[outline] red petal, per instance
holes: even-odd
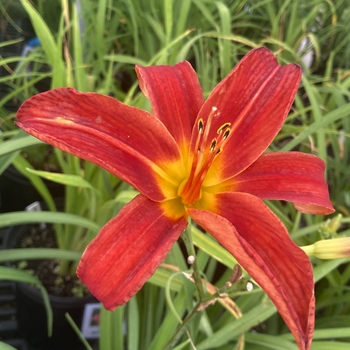
[[[158,172],[160,176],[167,169],[164,160],[174,161],[180,157],[179,150],[174,140],[162,123],[147,112],[126,105],[110,97],[94,93],[80,93],[70,88],[63,88],[50,91],[32,97],[23,104],[17,114],[18,121],[17,125],[34,136],[63,150],[90,161],[102,167],[133,186],[150,198],[156,200],[163,200],[164,196],[158,186],[154,173]]]
[[[314,311],[313,278],[312,267],[306,254],[291,240],[287,231],[280,221],[266,206],[259,198],[243,193],[223,193],[215,196],[217,214],[208,211],[191,209],[188,210],[189,215],[200,225],[217,239],[237,260],[265,291],[274,303],[294,336],[301,350],[309,349],[311,342],[314,326]]]
[[[112,310],[128,301],[143,285],[154,272],[185,228],[187,224],[186,218],[170,219],[165,215],[159,204],[151,201],[142,195],[139,195],[121,210],[119,214],[102,228],[98,235],[89,245],[85,251],[78,266],[77,275],[86,285],[94,296],[103,303],[106,309]]]
[[[273,54],[265,48],[259,48],[252,51],[245,56],[235,68],[213,91],[203,106],[197,118],[203,118],[205,125],[213,106],[217,108],[209,137],[211,139],[217,138],[217,130],[225,123],[230,122],[231,134],[223,147],[223,151],[216,159],[212,167],[214,172],[219,172],[222,181],[239,173],[255,161],[267,148],[281,128],[289,111],[297,91],[301,76],[301,67],[291,64],[282,67],[277,62]],[[196,135],[192,141],[192,148],[194,146]]]
[[[267,153],[263,155],[247,169],[232,179],[233,189],[234,191],[250,193],[264,200],[284,200],[293,202],[298,209],[303,212],[324,215],[334,212],[333,206],[329,199],[328,187],[324,179],[325,164],[321,159],[315,156],[298,152],[287,152],[285,153]]]
[[[192,128],[198,113],[204,102],[203,93],[196,74],[189,62],[185,61],[174,66],[153,66],[147,67],[137,66],[136,71],[138,75],[140,87],[146,97],[150,99],[153,111],[153,115],[161,120],[180,145],[188,144],[191,137]]]

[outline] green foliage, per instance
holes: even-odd
[[[61,235],[61,251],[39,253],[78,261],[82,248],[94,237],[99,227],[115,214],[135,194],[108,174],[95,166],[57,151],[56,155],[62,174],[54,174],[35,168],[22,157],[20,151],[36,145],[39,141],[17,132],[12,123],[15,115],[6,109],[6,104],[14,99],[21,102],[40,91],[39,83],[49,79],[50,87],[72,86],[81,91],[93,91],[111,95],[131,105],[150,110],[149,102],[138,90],[133,65],[172,64],[187,59],[195,66],[206,97],[211,90],[251,48],[263,45],[271,49],[281,63],[296,62],[303,66],[304,75],[293,109],[271,147],[275,151],[297,150],[318,155],[327,163],[326,174],[334,207],[343,217],[337,234],[340,238],[350,236],[350,154],[350,91],[350,10],[348,0],[254,0],[250,1],[178,0],[80,0],[81,8],[75,2],[43,0],[21,0],[23,14],[27,13],[42,44],[27,57],[0,57],[0,67],[16,66],[8,75],[0,76],[0,83],[7,85],[7,92],[0,100],[1,129],[3,133],[0,138],[0,174],[11,162],[29,177],[48,205],[50,213],[0,214],[0,225],[41,220],[41,214],[53,222],[73,224]],[[130,349],[163,349],[176,331],[180,319],[192,311],[196,296],[192,283],[180,273],[161,266],[141,291],[125,306],[112,313],[103,310],[101,316],[101,349],[125,348]],[[293,339],[271,303],[256,285],[253,292],[241,292],[231,296],[244,316],[236,317],[218,302],[199,313],[176,343],[178,349],[191,349],[194,343],[197,349],[289,349],[297,349]],[[317,296],[316,325],[313,349],[347,349],[350,341],[350,306],[348,299],[350,276],[349,259],[326,261],[313,258]],[[227,280],[236,261],[211,237],[193,227],[193,239],[198,251],[199,262],[207,280],[220,288]],[[318,230],[327,219],[298,213],[292,205],[274,202],[267,204],[281,219],[298,245],[309,245],[322,238]],[[57,213],[49,193],[45,189],[41,178],[47,178],[66,185],[66,213]],[[165,261],[183,271],[188,269],[177,243]],[[27,252],[8,251],[4,258],[31,259]],[[311,50],[313,59],[310,65],[303,61],[302,56]],[[10,19],[13,13],[6,0],[3,4]],[[0,45],[10,48],[17,40],[10,40]],[[86,239],[82,244],[79,233],[87,230]],[[307,47],[299,49],[303,41]]]

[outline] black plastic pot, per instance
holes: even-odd
[[[98,302],[92,295],[88,295],[82,298],[53,296],[49,294],[49,298],[53,313],[53,329],[52,336],[48,338],[47,316],[40,290],[33,286],[23,283],[16,283],[17,320],[18,322],[20,335],[36,350],[85,350],[85,347],[72,327],[66,318],[65,314],[68,313],[75,323],[81,329],[84,318],[89,318],[84,322],[93,323],[92,316],[91,307],[98,308],[99,306]],[[29,225],[22,225],[9,228],[5,240],[6,248],[12,248],[16,246],[21,238],[29,230]],[[92,339],[91,344],[97,343],[97,339]]]
[[[42,201],[42,198],[27,178],[18,171],[11,165],[0,175],[0,212],[6,213],[4,212],[20,211],[24,210],[27,206],[36,201]],[[64,186],[55,182],[44,180],[44,182],[54,198],[62,198],[64,194]]]
[[[66,319],[65,314],[68,313],[72,318],[79,328],[81,327],[86,305],[93,303],[97,302],[91,295],[81,298],[49,296],[51,306],[53,310],[53,334],[49,338],[47,334],[47,319],[42,297],[40,291],[34,287],[23,283],[16,283],[17,312],[20,334],[31,345],[37,350],[82,350],[86,349]]]

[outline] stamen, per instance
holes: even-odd
[[[207,141],[211,126],[212,122],[214,116],[216,111],[217,111],[217,107],[213,106],[211,112],[208,117],[207,122],[207,124],[204,130],[202,145],[202,149],[206,149],[207,147]]]
[[[200,118],[198,122],[198,128],[199,134],[203,134],[204,128],[204,122],[202,118]]]
[[[219,136],[210,140],[209,137],[213,120],[216,114],[217,107],[213,106],[205,124],[203,119],[201,117],[198,121],[197,127],[198,132],[195,145],[195,149],[197,151],[193,156],[190,172],[188,178],[179,186],[178,194],[182,199],[183,203],[190,206],[192,205],[201,198],[202,185],[209,169],[218,154],[222,152],[224,143],[225,143],[231,132],[230,127],[231,123],[227,122],[217,129],[217,133]]]
[[[210,147],[210,152],[213,153],[216,147],[217,141],[218,140],[214,139],[213,140]]]
[[[228,122],[224,124],[220,127],[219,128],[217,131],[217,134],[219,134],[223,131],[232,124],[229,122]]]
[[[230,129],[227,129],[224,133],[223,138],[221,139],[226,140],[227,139],[230,133]]]

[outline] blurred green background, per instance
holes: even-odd
[[[66,204],[79,194],[86,199],[74,207],[67,205],[65,212],[75,215],[77,226],[81,217],[90,221],[88,242],[100,227],[136,194],[126,186],[94,166],[65,155],[61,152],[49,150],[33,138],[18,131],[14,125],[17,109],[23,101],[37,93],[53,88],[70,86],[82,91],[94,91],[112,96],[126,103],[150,111],[150,103],[139,91],[134,68],[135,64],[145,65],[172,64],[188,59],[198,74],[205,96],[223,79],[250,49],[261,46],[269,47],[281,64],[296,62],[303,68],[303,78],[294,104],[285,124],[270,148],[274,151],[296,150],[317,155],[325,161],[331,199],[337,214],[342,214],[337,225],[323,217],[298,213],[291,203],[272,202],[267,204],[281,219],[298,245],[309,245],[321,239],[350,236],[350,146],[350,1],[288,0],[215,1],[211,0],[34,0],[0,0],[0,174],[11,164],[31,181],[53,213],[52,222],[58,223],[52,198],[41,179],[50,177],[51,171],[74,177],[64,179],[58,175],[54,180],[66,186]],[[130,302],[113,313],[102,312],[100,349],[163,349],[179,324],[178,318],[189,312],[194,302],[194,286],[180,274],[160,267],[154,276]],[[252,292],[241,292],[232,296],[243,315],[230,312],[219,303],[205,309],[178,340],[176,349],[244,349],[248,350],[297,349],[291,335],[272,304],[257,286]],[[322,260],[312,257],[316,282],[316,328],[312,350],[344,350],[350,348],[350,270],[349,259]],[[195,244],[198,248],[198,262],[208,281],[219,287],[227,281],[235,261],[216,243],[193,227]],[[177,243],[165,261],[185,272],[188,268],[180,247]],[[8,225],[8,215],[0,214],[0,227]],[[11,223],[26,221],[19,213]],[[81,251],[70,245],[65,250]],[[27,258],[24,252],[19,258]]]

